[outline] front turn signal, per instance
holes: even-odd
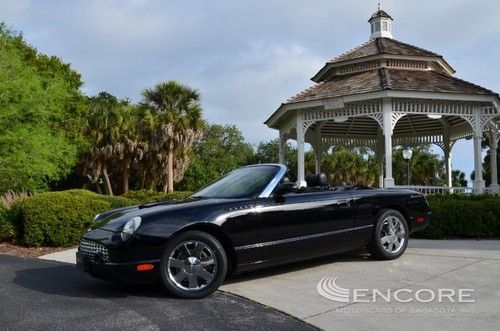
[[[141,265],[137,265],[136,270],[140,272],[143,271],[148,271],[154,269],[154,265],[152,264],[139,264]]]

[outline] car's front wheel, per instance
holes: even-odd
[[[397,258],[403,254],[407,247],[409,236],[409,231],[407,223],[404,216],[396,210],[389,209],[383,211],[378,217],[372,237],[371,242],[366,246],[373,258],[388,260]]]
[[[200,231],[187,231],[173,238],[167,245],[163,254],[161,262],[161,276],[163,283],[169,292],[178,297],[185,298],[202,298],[214,292],[221,285],[225,278],[228,266],[226,254],[220,242],[210,234]]]

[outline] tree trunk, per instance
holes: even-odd
[[[104,167],[103,170],[103,172],[105,192],[108,195],[113,195],[113,192],[111,184],[108,173],[107,172],[107,167]]]
[[[165,193],[169,192],[169,193],[174,191],[173,178],[173,149],[169,149],[167,155],[167,179],[166,184],[164,187],[164,191]]]
[[[128,193],[129,189],[129,169],[127,168],[123,171],[122,176],[122,186],[123,194],[124,194]]]
[[[140,187],[141,191],[143,189],[145,189],[146,179],[146,171],[143,171],[142,174],[141,182]]]
[[[95,186],[97,190],[98,195],[99,194],[102,194],[102,190],[101,190],[99,182],[97,182],[99,181],[95,182]]]

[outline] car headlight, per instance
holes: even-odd
[[[126,222],[123,228],[121,233],[121,237],[123,241],[126,241],[131,238],[140,225],[141,223],[141,217],[133,217],[132,219]]]

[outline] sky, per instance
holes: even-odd
[[[21,31],[28,42],[44,53],[57,56],[81,73],[85,84],[82,91],[91,96],[103,90],[135,102],[141,100],[141,91],[160,82],[173,79],[197,89],[201,94],[205,118],[211,123],[234,124],[241,129],[247,141],[254,144],[277,137],[277,132],[266,127],[263,123],[284,100],[314,84],[309,80],[328,60],[368,40],[370,32],[367,20],[377,8],[377,0],[305,0],[301,1],[281,0],[227,1],[223,0],[158,1],[140,0],[100,1],[88,0],[0,0],[0,18],[16,31]],[[394,18],[393,29],[394,38],[441,54],[457,71],[456,76],[498,92],[500,91],[500,0],[418,0],[384,0],[381,7]],[[452,152],[452,167],[470,173],[473,168],[473,150],[472,141],[458,141]]]

